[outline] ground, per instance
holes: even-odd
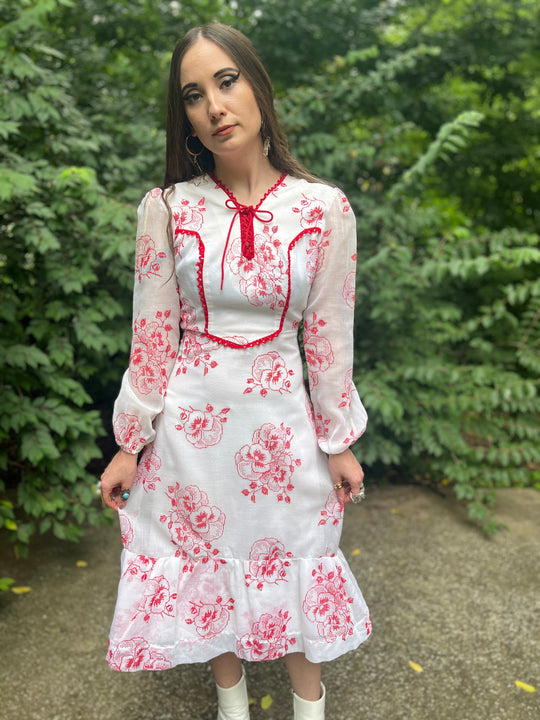
[[[540,544],[540,492],[530,488],[498,491],[498,517],[508,528],[491,539],[467,521],[465,509],[449,493],[444,496],[426,488],[401,485],[368,489],[368,499],[359,506],[347,506],[342,546],[372,611],[373,636],[357,650],[322,668],[327,691],[327,720],[532,720],[540,717],[540,656],[538,563]],[[1,575],[15,577],[18,585],[31,587],[27,594],[0,593],[0,718],[9,720],[216,720],[216,704],[211,674],[205,665],[183,666],[165,672],[121,674],[109,670],[104,661],[107,634],[113,610],[119,567],[120,538],[116,526],[89,530],[81,542],[74,545],[48,538],[32,551],[29,560],[15,562],[6,539],[0,539]],[[246,665],[253,720],[290,720],[292,704],[283,660]],[[532,694],[514,685],[516,679],[538,689]]]

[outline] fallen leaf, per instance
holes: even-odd
[[[414,671],[419,673],[423,672],[423,670],[422,666],[417,663],[413,662],[414,661],[409,661],[409,665]]]
[[[537,690],[533,686],[523,682],[516,680],[515,685],[519,688],[525,691],[531,693],[533,693]]]
[[[450,480],[447,478],[443,478],[440,482],[441,485],[446,486],[450,484]]]
[[[248,695],[248,703],[249,705],[253,705],[256,704],[256,701],[254,697],[250,695]]]
[[[361,550],[358,548],[357,548],[352,551],[352,556],[357,556],[361,554]]]
[[[271,695],[265,695],[261,700],[261,707],[264,711],[265,710],[269,709],[273,702]]]
[[[392,508],[390,511],[391,514],[399,514],[400,510],[396,508]]]
[[[84,568],[87,567],[88,563],[85,561],[80,560],[76,562],[76,566],[80,568]]]
[[[31,588],[27,586],[15,586],[11,588],[12,592],[19,595],[19,594],[23,594],[27,593],[31,591]]]

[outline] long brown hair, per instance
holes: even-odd
[[[214,159],[212,154],[206,147],[198,157],[199,171],[192,163],[186,149],[186,140],[192,130],[186,114],[180,86],[180,65],[185,54],[201,37],[212,41],[231,57],[244,77],[249,83],[254,93],[261,115],[264,136],[269,138],[270,144],[268,159],[277,170],[313,182],[318,182],[317,178],[292,156],[284,133],[279,122],[273,103],[274,95],[270,79],[250,40],[241,32],[230,26],[219,23],[211,23],[190,29],[177,43],[171,59],[167,105],[166,166],[163,190],[177,182],[185,181],[214,169]]]

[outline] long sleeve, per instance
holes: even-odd
[[[116,442],[125,451],[135,454],[145,445],[154,439],[153,419],[162,411],[169,376],[172,371],[178,348],[180,333],[180,305],[173,253],[169,245],[167,234],[168,212],[158,188],[149,192],[138,207],[138,216],[133,303],[133,332],[129,366],[124,375],[120,391],[114,407],[113,425]]]
[[[353,335],[356,256],[356,224],[354,215],[346,198],[341,191],[333,189],[334,196],[325,214],[324,227],[318,253],[317,269],[303,316],[304,324],[303,341],[307,364],[311,399],[313,404],[318,442],[322,450],[329,454],[337,454],[348,448],[364,432],[367,422],[367,414],[361,402],[352,379],[354,347]]]

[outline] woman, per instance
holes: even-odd
[[[355,219],[341,191],[319,182],[291,157],[275,113],[271,83],[249,40],[228,25],[212,24],[188,31],[174,50],[169,81],[166,176],[163,190],[150,190],[139,207],[135,275],[133,337],[130,361],[115,408],[114,427],[120,450],[102,475],[101,487],[105,504],[119,511],[123,543],[122,572],[107,661],[116,670],[165,669],[180,663],[210,661],[217,687],[220,720],[250,718],[241,660],[285,659],[292,685],[295,718],[324,718],[325,691],[320,679],[320,664],[357,647],[371,633],[368,609],[338,545],[344,504],[363,497],[363,470],[348,447],[363,433],[367,418],[352,382],[352,334],[355,258]],[[311,398],[307,397],[297,337],[302,322]]]

